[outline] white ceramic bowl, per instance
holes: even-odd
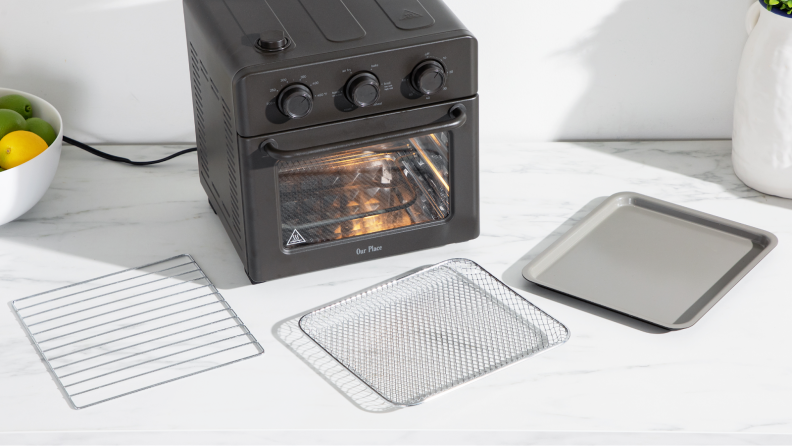
[[[18,94],[25,97],[31,102],[33,109],[33,116],[41,118],[48,122],[58,134],[56,140],[43,152],[33,159],[23,164],[8,170],[0,172],[0,225],[10,222],[22,215],[33,207],[41,198],[49,187],[55,175],[59,163],[62,146],[63,130],[62,118],[58,112],[51,104],[36,96],[20,91],[10,89],[0,88],[0,97],[13,94]]]

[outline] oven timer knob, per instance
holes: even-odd
[[[296,119],[302,118],[306,116],[312,111],[313,105],[313,95],[311,90],[306,86],[302,84],[293,84],[284,88],[277,98],[277,105],[281,113],[291,118]]]
[[[347,83],[345,89],[345,94],[348,100],[359,107],[366,107],[375,104],[379,97],[380,93],[380,84],[377,78],[374,74],[366,72],[355,74]]]
[[[410,78],[413,87],[418,91],[424,94],[428,95],[436,93],[442,90],[446,82],[446,72],[444,67],[440,62],[433,60],[425,60],[419,64],[414,68]]]

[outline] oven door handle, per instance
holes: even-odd
[[[278,148],[278,143],[273,139],[268,139],[262,142],[260,147],[269,156],[277,160],[290,160],[321,155],[325,155],[354,148],[361,148],[407,138],[416,137],[456,129],[464,125],[467,119],[466,110],[464,104],[456,104],[450,108],[448,114],[453,119],[402,130],[395,131],[368,137],[359,138],[336,143],[295,150],[282,150]]]

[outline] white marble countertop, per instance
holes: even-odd
[[[792,365],[789,285],[792,280],[792,201],[766,196],[746,188],[732,173],[729,141],[614,143],[528,143],[483,141],[481,149],[481,236],[474,241],[250,286],[230,241],[199,186],[195,154],[152,167],[133,167],[107,162],[66,145],[56,180],[41,202],[21,219],[0,227],[0,282],[5,302],[75,282],[184,253],[191,253],[265,348],[265,355],[81,410],[71,410],[7,304],[0,312],[0,443],[423,443],[619,443],[792,444]],[[328,369],[301,355],[288,325],[298,314],[414,268],[454,257],[472,258],[571,329],[572,337],[566,344],[443,395],[420,406],[383,412]],[[604,197],[620,191],[638,192],[771,231],[779,237],[779,245],[692,328],[664,334],[628,319],[527,284],[519,274],[524,265]],[[149,159],[172,152],[176,147],[105,147],[123,156]]]

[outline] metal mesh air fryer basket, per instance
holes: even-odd
[[[363,291],[351,297],[304,315],[299,322],[300,328],[321,347],[381,396],[395,405],[404,406],[416,405],[440,393],[565,342],[570,335],[567,328],[519,295],[472,261],[464,259],[452,259],[377,287]]]

